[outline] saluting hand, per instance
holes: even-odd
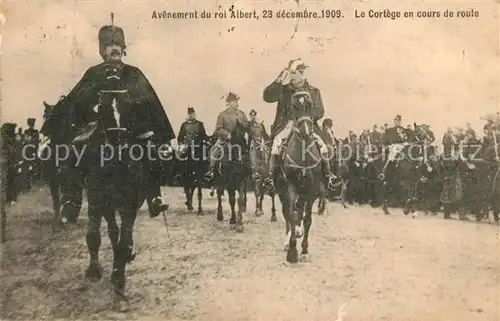
[[[286,69],[283,69],[276,81],[276,82],[281,84],[284,85],[288,84],[291,80],[290,70],[288,68],[284,68]]]

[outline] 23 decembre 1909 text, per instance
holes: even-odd
[[[210,12],[205,10],[201,11],[196,10],[192,11],[181,12],[157,11],[153,11],[152,15],[152,19],[250,19],[259,20],[260,18],[265,19],[293,19],[297,18],[302,19],[339,19],[344,17],[343,12],[339,9],[324,9],[316,11],[310,11],[306,9],[297,11],[298,10],[260,10],[262,11],[252,10],[248,11],[242,10],[233,9],[229,10],[222,10]]]

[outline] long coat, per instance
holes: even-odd
[[[194,119],[195,120],[188,120],[182,123],[179,132],[179,134],[177,138],[178,144],[184,144],[188,145],[192,142],[199,145],[202,141],[207,139],[206,129],[205,131],[204,123],[198,120]]]
[[[277,102],[277,110],[274,122],[271,126],[271,137],[273,138],[282,130],[286,127],[288,121],[292,119],[291,98],[294,93],[298,91],[306,91],[310,93],[313,104],[312,112],[311,116],[314,122],[314,131],[318,134],[322,133],[317,122],[324,116],[324,107],[319,89],[312,86],[306,81],[300,90],[294,89],[291,84],[284,85],[276,82],[272,83],[265,88],[263,94],[263,100],[268,103],[273,103]]]

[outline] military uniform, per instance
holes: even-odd
[[[228,107],[218,115],[214,135],[218,138],[211,150],[210,159],[210,168],[206,178],[213,178],[214,170],[215,166],[222,156],[223,156],[224,148],[230,140],[231,134],[235,129],[238,121],[244,128],[248,129],[249,123],[245,113],[236,108]],[[239,97],[233,93],[229,93],[226,99],[227,104],[232,101],[239,100]]]
[[[26,146],[30,146],[30,148],[25,150],[26,156],[26,168],[27,172],[28,184],[31,184],[34,179],[38,177],[39,168],[38,164],[36,160],[36,154],[38,149],[39,139],[39,130],[34,129],[35,123],[35,118],[27,118],[28,129],[24,130],[23,137],[24,138],[23,145]],[[33,159],[33,161],[27,161],[29,159]]]
[[[126,130],[126,136],[129,141],[144,146],[151,142],[157,146],[170,142],[175,136],[173,129],[163,107],[150,83],[138,68],[119,61],[107,61],[88,68],[83,77],[68,95],[64,98],[65,104],[72,107],[70,117],[77,131],[73,144],[86,144],[96,139],[99,132],[96,128],[100,122],[105,128],[121,128]],[[168,207],[162,203],[160,188],[161,166],[159,156],[155,161],[142,157],[143,164],[146,169],[147,193],[147,199],[151,216],[155,216]],[[99,52],[104,59],[106,46],[113,44],[126,48],[123,31],[120,27],[112,26],[104,26],[99,32]],[[153,148],[153,156],[158,156],[158,150]],[[119,109],[119,115],[115,115]],[[56,114],[56,118],[61,116]]]
[[[192,143],[190,142],[195,142],[196,145],[200,143],[207,138],[206,131],[204,125],[204,123],[198,120],[193,118],[194,119],[189,119],[183,122],[181,125],[177,139],[178,144],[179,146],[184,145],[188,145]],[[194,113],[194,108],[190,107],[188,109],[188,113]]]
[[[270,170],[270,175],[275,178],[277,174],[277,160],[281,152],[281,146],[288,138],[291,134],[294,127],[292,102],[292,98],[295,93],[302,92],[307,92],[312,103],[311,114],[311,118],[313,121],[313,135],[318,145],[323,156],[328,156],[328,148],[320,136],[321,130],[316,122],[324,116],[324,107],[319,89],[312,86],[305,80],[301,83],[300,88],[296,88],[292,83],[283,84],[284,79],[280,79],[281,75],[276,80],[265,88],[263,94],[263,100],[268,103],[277,103],[277,110],[275,119],[271,129],[271,136],[273,139],[273,144],[271,149]],[[332,174],[328,157],[322,157],[322,165],[325,172],[325,176],[329,179],[329,185],[333,186],[334,175]],[[307,67],[300,59],[289,61],[288,72],[299,72]],[[271,185],[271,179],[266,182]]]

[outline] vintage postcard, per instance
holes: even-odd
[[[349,321],[358,320],[497,320],[500,316],[499,304],[500,122],[500,22],[498,1],[294,0],[102,1],[4,1],[0,3],[0,121],[1,129],[0,320],[302,320]]]

